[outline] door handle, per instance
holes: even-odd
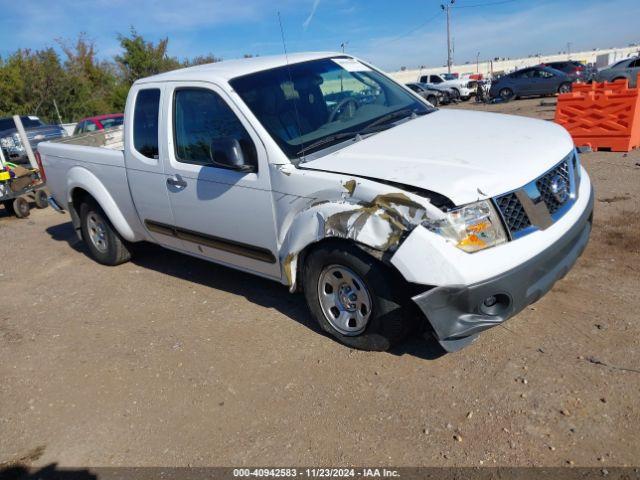
[[[187,182],[183,180],[180,176],[181,175],[176,175],[173,177],[168,177],[166,181],[167,185],[171,186],[175,188],[182,189],[186,187],[187,186]]]

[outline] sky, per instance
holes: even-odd
[[[5,57],[19,48],[39,49],[51,46],[57,48],[56,38],[70,44],[82,31],[95,42],[100,58],[109,59],[120,52],[117,34],[127,34],[132,26],[149,41],[169,37],[169,55],[183,58],[212,53],[225,59],[237,58],[245,54],[282,54],[283,46],[278,17],[279,11],[288,51],[339,51],[344,42],[346,52],[360,57],[388,70],[446,64],[446,18],[440,6],[441,0],[111,0],[0,0],[0,56]],[[625,46],[631,43],[640,43],[640,0],[456,0],[451,10],[451,26],[454,49],[454,63],[472,62],[497,57],[517,57],[566,51],[568,42],[572,51]]]

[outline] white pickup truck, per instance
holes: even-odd
[[[466,78],[453,78],[447,79],[438,74],[429,74],[420,76],[419,82],[438,88],[443,87],[450,88],[456,92],[460,99],[465,101],[470,99],[471,96],[475,94],[475,92],[477,81]]]
[[[96,261],[111,266],[129,260],[131,243],[146,241],[274,280],[304,292],[311,313],[324,330],[352,348],[383,350],[402,340],[420,321],[448,352],[461,349],[485,330],[500,324],[545,294],[571,267],[585,248],[590,234],[593,203],[592,186],[565,129],[553,123],[513,116],[458,110],[438,110],[373,66],[345,54],[313,53],[230,61],[175,71],[137,81],[131,88],[126,105],[123,142],[100,146],[79,145],[83,137],[38,145],[54,208],[69,211],[75,228]],[[452,133],[462,128],[470,134],[463,140]]]

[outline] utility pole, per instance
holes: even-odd
[[[449,3],[441,4],[441,8],[445,11],[446,15],[447,23],[447,69],[449,74],[451,73],[452,57],[451,43],[450,26],[450,10],[452,6],[455,2],[455,0],[450,0]]]
[[[476,58],[476,65],[477,73],[479,73],[479,60],[480,52],[478,52]]]

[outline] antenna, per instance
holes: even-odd
[[[295,90],[291,72],[291,68],[289,63],[283,26],[280,11],[278,11],[277,14],[280,28],[283,47],[288,74],[292,89]],[[293,103],[295,116],[298,129],[298,133],[301,138],[302,134],[301,124],[296,103],[294,97]],[[301,142],[302,160],[303,164],[306,160],[304,142]]]

